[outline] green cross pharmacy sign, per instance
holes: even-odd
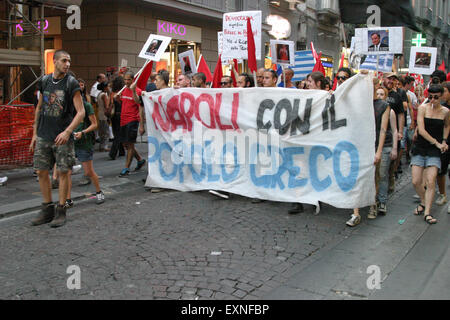
[[[418,33],[415,38],[414,38],[411,40],[412,44],[416,46],[417,47],[422,47],[422,44],[426,44],[427,40],[426,38],[422,38],[422,34],[420,33]]]

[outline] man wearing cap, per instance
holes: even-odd
[[[398,140],[401,141],[403,137],[403,130],[405,122],[404,109],[403,103],[400,94],[396,91],[394,86],[396,81],[398,81],[398,76],[393,72],[383,73],[383,85],[389,92],[388,96],[387,101],[391,108],[395,112],[397,120],[398,134]],[[394,175],[396,167],[395,166],[395,161],[391,162],[390,175],[390,181],[389,189],[392,193],[395,184]],[[400,142],[397,147],[400,149]]]

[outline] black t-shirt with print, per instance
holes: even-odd
[[[76,92],[81,90],[78,82],[73,76],[67,75],[63,78],[58,80],[55,80],[52,75],[43,77],[39,82],[38,87],[43,97],[39,122],[39,126],[37,132],[37,136],[47,141],[54,141],[58,135],[66,129],[71,123],[76,112],[73,103],[73,98]]]

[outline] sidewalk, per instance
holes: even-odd
[[[16,169],[5,171],[1,171],[0,176],[7,175],[9,180],[5,186],[0,186],[0,219],[27,212],[40,209],[42,198],[38,181],[36,177],[33,177],[33,168],[28,168]],[[125,157],[119,157],[113,161],[109,160],[108,153],[95,151],[94,154],[94,168],[100,179],[100,185],[106,196],[110,195],[124,188],[143,188],[142,179],[146,178],[146,165],[138,172],[132,172],[137,162],[133,160],[129,176],[122,178],[117,177],[124,166],[125,161]],[[84,173],[82,168],[78,173],[72,175],[72,200],[77,201],[84,199],[88,199],[95,195],[95,189],[92,184],[85,186],[77,186]],[[146,158],[147,152],[147,143],[137,143],[136,148],[142,157]],[[58,199],[58,189],[52,189],[52,199],[55,203]]]

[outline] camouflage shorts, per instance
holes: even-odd
[[[57,146],[52,142],[46,141],[39,137],[37,137],[33,160],[34,162],[34,170],[46,170],[51,171],[56,162],[56,167],[58,171],[65,172],[72,169],[75,164],[75,159],[74,142],[70,139],[67,143],[63,145]]]

